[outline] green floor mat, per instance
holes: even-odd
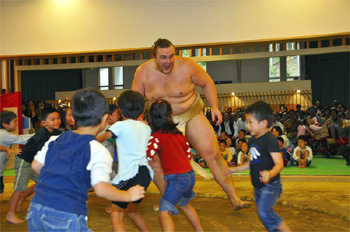
[[[281,173],[283,175],[339,175],[350,176],[350,166],[346,165],[346,161],[340,156],[334,156],[330,158],[318,157],[314,157],[310,166],[306,168],[297,168],[297,166],[288,166],[283,169]],[[15,176],[15,172],[14,169],[6,169],[4,172],[4,176]],[[238,175],[248,175],[250,171],[246,171],[235,174]],[[207,172],[210,172],[209,168],[205,168]]]
[[[314,157],[310,166],[305,168],[299,168],[296,166],[290,166],[284,167],[280,175],[327,175],[325,176],[338,175],[349,176],[350,174],[350,166],[346,165],[346,161],[340,156],[332,156],[331,158],[327,158],[319,156],[315,156],[317,157]],[[237,173],[234,175],[249,175],[249,170],[243,172]],[[210,172],[209,168],[206,168],[207,172]]]

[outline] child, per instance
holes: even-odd
[[[112,169],[111,178],[112,179],[115,177],[118,171],[118,162],[115,143],[115,138],[111,137],[111,138],[102,142],[102,146],[103,145],[107,148],[111,155],[113,159]],[[114,104],[109,104],[109,110],[107,122],[107,126],[102,132],[98,134],[98,136],[102,135],[109,127],[121,119],[119,112],[118,106]],[[111,213],[111,203],[109,200],[106,210],[107,213]]]
[[[225,159],[228,164],[232,161],[233,156],[230,151],[226,147],[226,141],[224,140],[220,140],[219,143],[219,147],[221,156]]]
[[[69,130],[75,130],[75,122],[72,115],[72,111],[70,107],[62,107],[58,109],[58,111],[60,116],[61,122],[60,129],[59,129],[62,133]]]
[[[233,146],[233,142],[232,138],[228,137],[227,139],[226,137],[226,147],[231,153],[233,157],[230,164],[228,165],[231,166],[235,166],[237,163],[237,155],[236,150]]]
[[[238,143],[237,141],[236,150],[236,152],[240,153],[239,152],[241,151],[241,147],[243,142],[248,142],[244,139],[237,139]]]
[[[298,166],[298,168],[305,168],[306,166],[310,166],[313,156],[312,149],[308,146],[307,145],[307,140],[306,136],[300,135],[297,140],[298,146],[294,149],[293,158],[296,162]]]
[[[236,149],[239,141],[240,140],[242,140],[243,139],[248,142],[247,138],[246,137],[246,131],[243,129],[241,129],[238,133],[238,137],[237,137],[235,145],[236,145]]]
[[[122,93],[118,100],[118,105],[124,121],[119,121],[112,125],[105,133],[98,137],[99,142],[105,141],[114,135],[116,138],[119,168],[118,166],[118,175],[112,180],[112,184],[118,189],[123,190],[127,190],[133,186],[140,185],[147,189],[153,177],[153,172],[147,161],[146,154],[147,145],[151,134],[151,129],[143,120],[143,115],[145,102],[143,97],[140,93],[130,90],[129,90]],[[125,231],[123,220],[125,209],[128,208],[126,212],[129,217],[140,231],[149,231],[148,227],[143,217],[137,211],[137,209],[142,200],[142,199],[130,203],[126,202],[112,201],[111,216],[110,214],[113,230],[116,231]]]
[[[112,159],[107,149],[102,145],[96,141],[96,135],[106,127],[108,107],[107,101],[101,93],[92,89],[83,89],[75,93],[72,100],[72,112],[78,129],[74,131],[68,131],[59,136],[53,136],[36,156],[32,164],[32,168],[39,174],[39,178],[27,217],[29,231],[47,231],[60,229],[66,231],[90,231],[87,225],[87,207],[86,203],[88,196],[88,190],[92,185],[97,196],[103,197],[110,200],[129,201],[137,200],[144,195],[144,190],[141,186],[136,186],[128,191],[119,191],[109,184],[111,171]]]
[[[3,193],[4,189],[3,178],[3,173],[7,163],[8,159],[8,155],[11,155],[9,154],[17,151],[10,149],[13,143],[14,144],[22,144],[22,145],[26,144],[29,138],[33,136],[33,134],[29,135],[15,135],[9,132],[11,132],[16,131],[17,127],[17,116],[14,112],[5,110],[4,109],[1,113],[0,118],[1,122],[0,127],[0,146],[4,147],[0,153],[0,176],[1,186],[0,193]]]
[[[56,135],[60,134],[58,129],[61,123],[59,115],[56,109],[52,107],[45,107],[41,112],[40,119],[43,127],[38,130],[33,137],[30,138],[27,143],[23,146],[21,154],[15,157],[15,168],[16,176],[14,186],[14,191],[12,195],[10,200],[9,211],[6,216],[7,221],[16,224],[25,222],[23,220],[18,218],[15,213],[17,206],[17,211],[19,211],[17,205],[20,206],[22,201],[19,202],[20,198],[22,199],[32,194],[34,189],[34,185],[33,185],[27,189],[28,183],[31,178],[36,183],[38,175],[31,169],[31,164],[37,152],[43,147],[45,143],[52,135]]]
[[[279,145],[281,155],[283,160],[284,166],[287,166],[288,162],[289,158],[288,160],[288,154],[287,150],[284,146],[284,139],[281,137],[277,137],[277,138]]]
[[[249,162],[250,156],[249,151],[249,147],[247,142],[246,141],[242,141],[241,146],[241,150],[238,155],[238,166],[240,166],[248,162]]]
[[[162,167],[165,175],[164,179],[167,183],[159,208],[159,216],[163,232],[164,231],[175,231],[175,226],[171,216],[179,214],[176,208],[177,203],[181,208],[196,231],[203,231],[197,212],[188,202],[194,197],[193,187],[195,184],[195,174],[189,161],[192,157],[190,145],[186,139],[178,129],[172,119],[172,112],[170,104],[166,100],[161,100],[152,104],[150,110],[151,125],[153,132],[147,150],[147,157],[150,161],[154,158],[155,154],[158,154],[161,161]]]
[[[283,168],[283,163],[277,140],[271,133],[269,129],[272,123],[273,113],[269,105],[265,102],[259,101],[249,106],[246,110],[246,125],[252,137],[250,140],[250,152],[251,154],[250,161],[241,166],[228,168],[227,175],[234,173],[250,169],[251,180],[254,187],[255,200],[256,202],[259,217],[268,231],[272,231],[276,230],[283,231],[290,231],[290,230],[286,223],[273,211],[273,207],[278,199],[282,190],[279,173]]]

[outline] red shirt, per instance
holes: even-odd
[[[187,140],[183,135],[179,134],[165,133],[161,133],[157,131],[153,133],[150,139],[147,150],[147,159],[152,160],[157,153],[160,157],[163,169],[165,175],[170,174],[176,174],[185,173],[191,171],[192,167],[189,161],[192,157],[191,149],[189,144]]]

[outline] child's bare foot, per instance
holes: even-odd
[[[241,201],[240,203],[235,206],[234,207],[234,211],[237,211],[241,209],[245,209],[250,208],[251,204],[249,202]]]
[[[24,223],[25,221],[19,218],[14,214],[12,214],[8,213],[6,216],[6,220],[11,223],[16,224]]]

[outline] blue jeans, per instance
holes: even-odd
[[[172,174],[166,175],[164,179],[167,183],[166,188],[160,203],[159,211],[166,211],[170,212],[174,215],[178,215],[178,210],[176,209],[176,205],[182,206],[186,206],[190,200],[194,198],[195,194],[193,191],[193,188],[196,180],[195,175],[193,170],[187,173],[177,174]]]
[[[282,193],[282,188],[280,180],[278,180],[271,183],[269,183],[264,186],[260,188],[258,188],[254,187],[254,189],[255,200],[257,207],[258,211],[258,215],[265,227],[268,231],[274,231],[282,222],[284,220],[273,211],[273,208],[279,198],[281,193]]]
[[[31,203],[30,208],[27,214],[26,219],[28,222],[28,231],[91,231],[87,225],[87,216],[82,215],[78,215],[66,212],[56,210],[52,208],[41,205],[42,204]]]

